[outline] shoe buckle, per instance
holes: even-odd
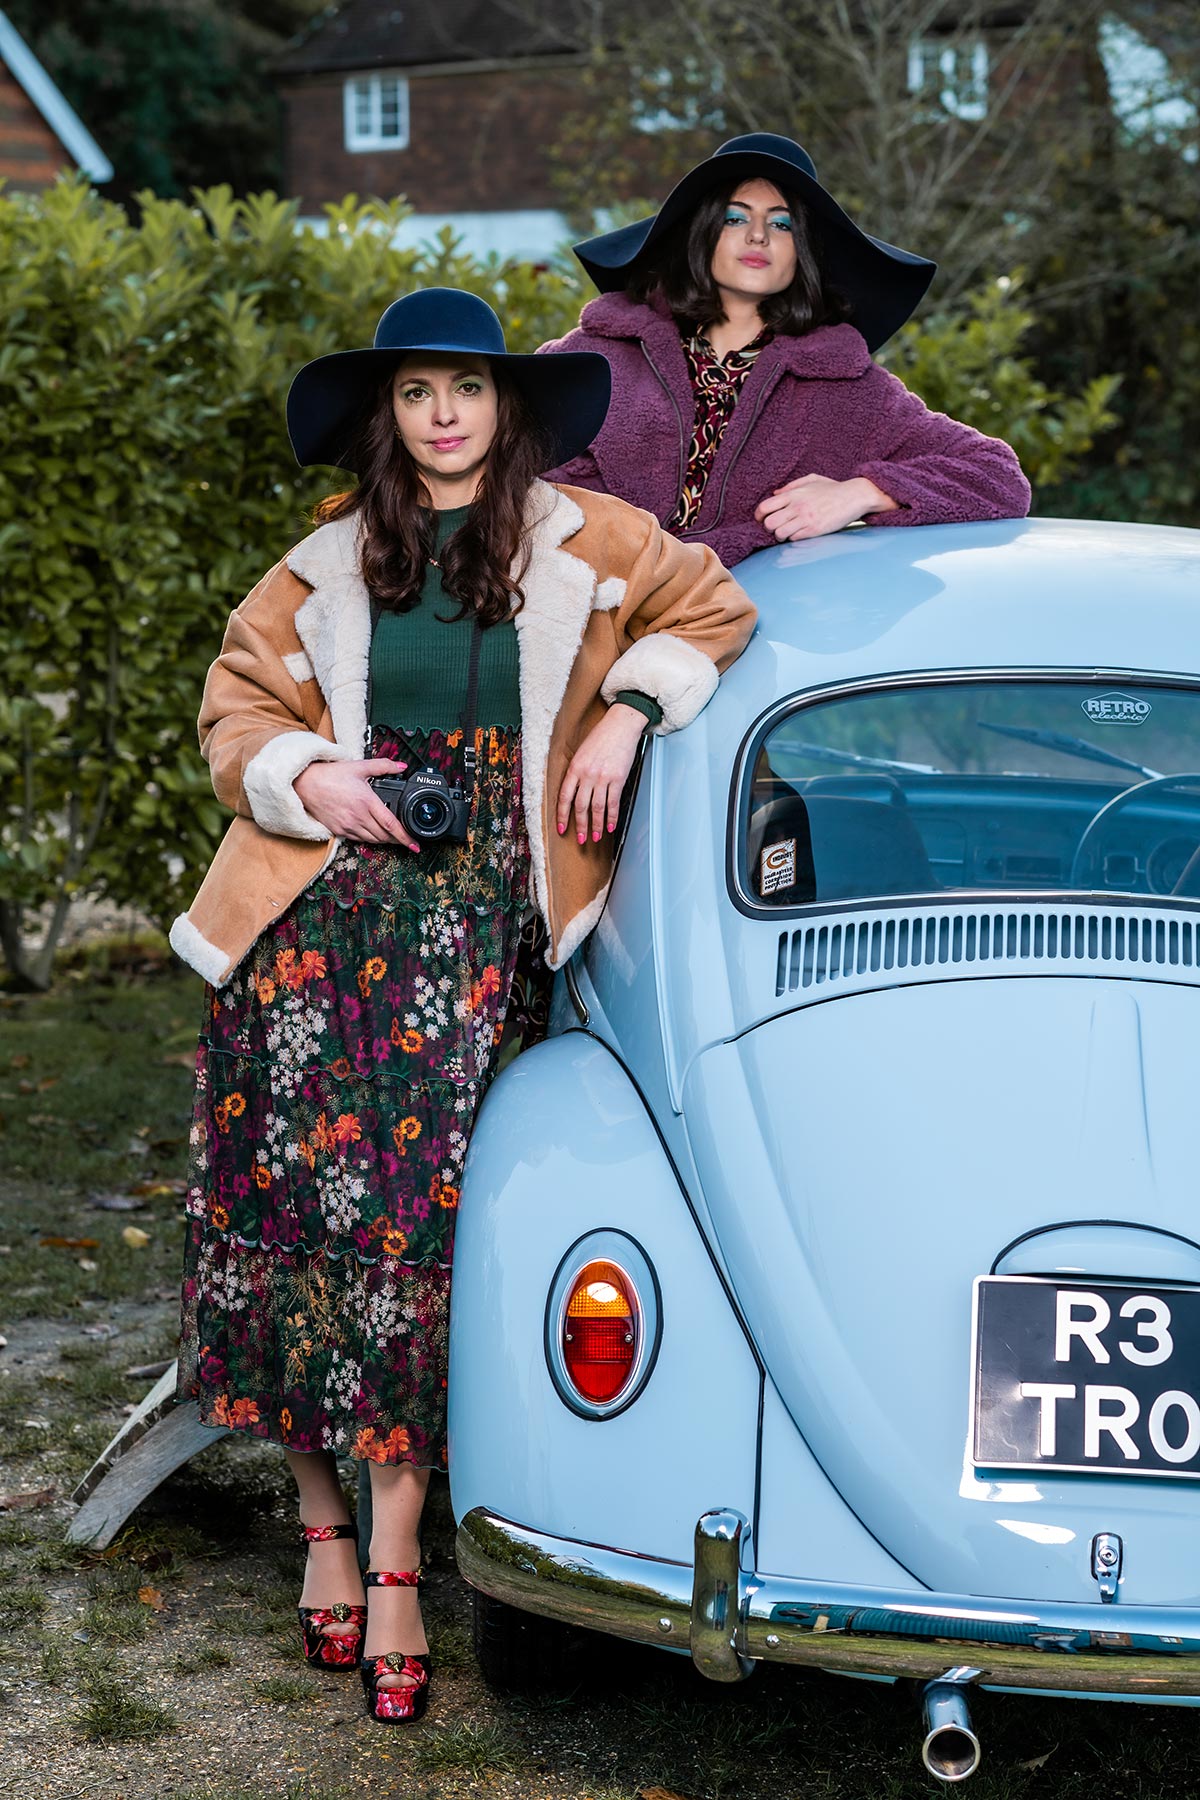
[[[384,1666],[395,1674],[404,1674],[406,1659],[403,1653],[394,1652],[387,1655],[383,1658]]]
[[[349,1604],[344,1602],[338,1602],[332,1606],[330,1610],[333,1619],[339,1623],[346,1623],[351,1618],[351,1608]]]

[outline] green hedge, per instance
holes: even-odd
[[[297,231],[295,207],[267,194],[236,203],[224,188],[198,195],[194,206],[145,196],[138,224],[79,182],[62,182],[40,201],[0,194],[0,623],[6,677],[0,701],[0,945],[10,972],[23,983],[46,984],[61,924],[73,898],[87,891],[138,905],[165,922],[189,899],[224,824],[197,752],[194,723],[202,681],[230,608],[305,531],[308,510],[338,479],[296,469],[284,432],[283,401],[292,372],[313,355],[368,342],[379,312],[397,295],[423,285],[457,285],[485,295],[503,316],[511,348],[526,350],[572,326],[585,293],[567,263],[546,269],[462,256],[448,235],[420,252],[392,247],[405,207],[347,201],[329,211],[327,232]],[[1101,391],[1064,404],[1046,394],[1016,350],[1030,321],[1000,287],[979,298],[967,316],[908,331],[896,346],[894,367],[942,406],[1019,442],[1029,473],[1056,479],[1106,421]]]

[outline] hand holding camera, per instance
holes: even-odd
[[[451,784],[439,770],[427,764],[406,775],[384,775],[372,780],[371,785],[375,793],[411,837],[429,843],[445,841],[463,842],[467,839],[470,807],[470,800],[459,783]]]
[[[402,779],[408,765],[389,759],[373,759],[362,761],[315,761],[302,771],[292,786],[307,811],[337,837],[375,844],[398,844],[415,851],[421,847],[371,785],[372,779]]]

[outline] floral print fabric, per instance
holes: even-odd
[[[767,327],[749,344],[720,360],[704,333],[698,332],[682,341],[695,402],[695,420],[681,498],[665,529],[675,533],[685,530],[699,514],[711,467],[745,381],[760,352],[775,334]]]
[[[477,733],[478,767],[468,840],[410,850],[344,843],[315,883],[261,937],[224,989],[207,992],[208,1015],[198,1054],[183,1303],[180,1397],[197,1396],[204,1422],[244,1429],[302,1451],[328,1450],[382,1463],[444,1464],[448,1307],[460,1177],[475,1114],[495,1067],[526,905],[530,858],[520,803],[520,732],[498,728]],[[461,732],[396,733],[377,726],[371,754],[412,764],[413,752],[454,780],[461,776]]]

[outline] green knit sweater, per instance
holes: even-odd
[[[461,722],[465,705],[472,627],[471,617],[455,618],[461,604],[443,588],[440,567],[428,564],[418,605],[405,613],[382,611],[373,632],[370,651],[371,723],[410,729],[455,729]],[[520,725],[517,631],[511,618],[483,631],[480,646],[477,722],[480,727]],[[438,560],[448,539],[467,519],[469,507],[437,511],[433,557]],[[645,713],[651,724],[661,720],[661,708],[647,695],[623,692],[617,698]]]

